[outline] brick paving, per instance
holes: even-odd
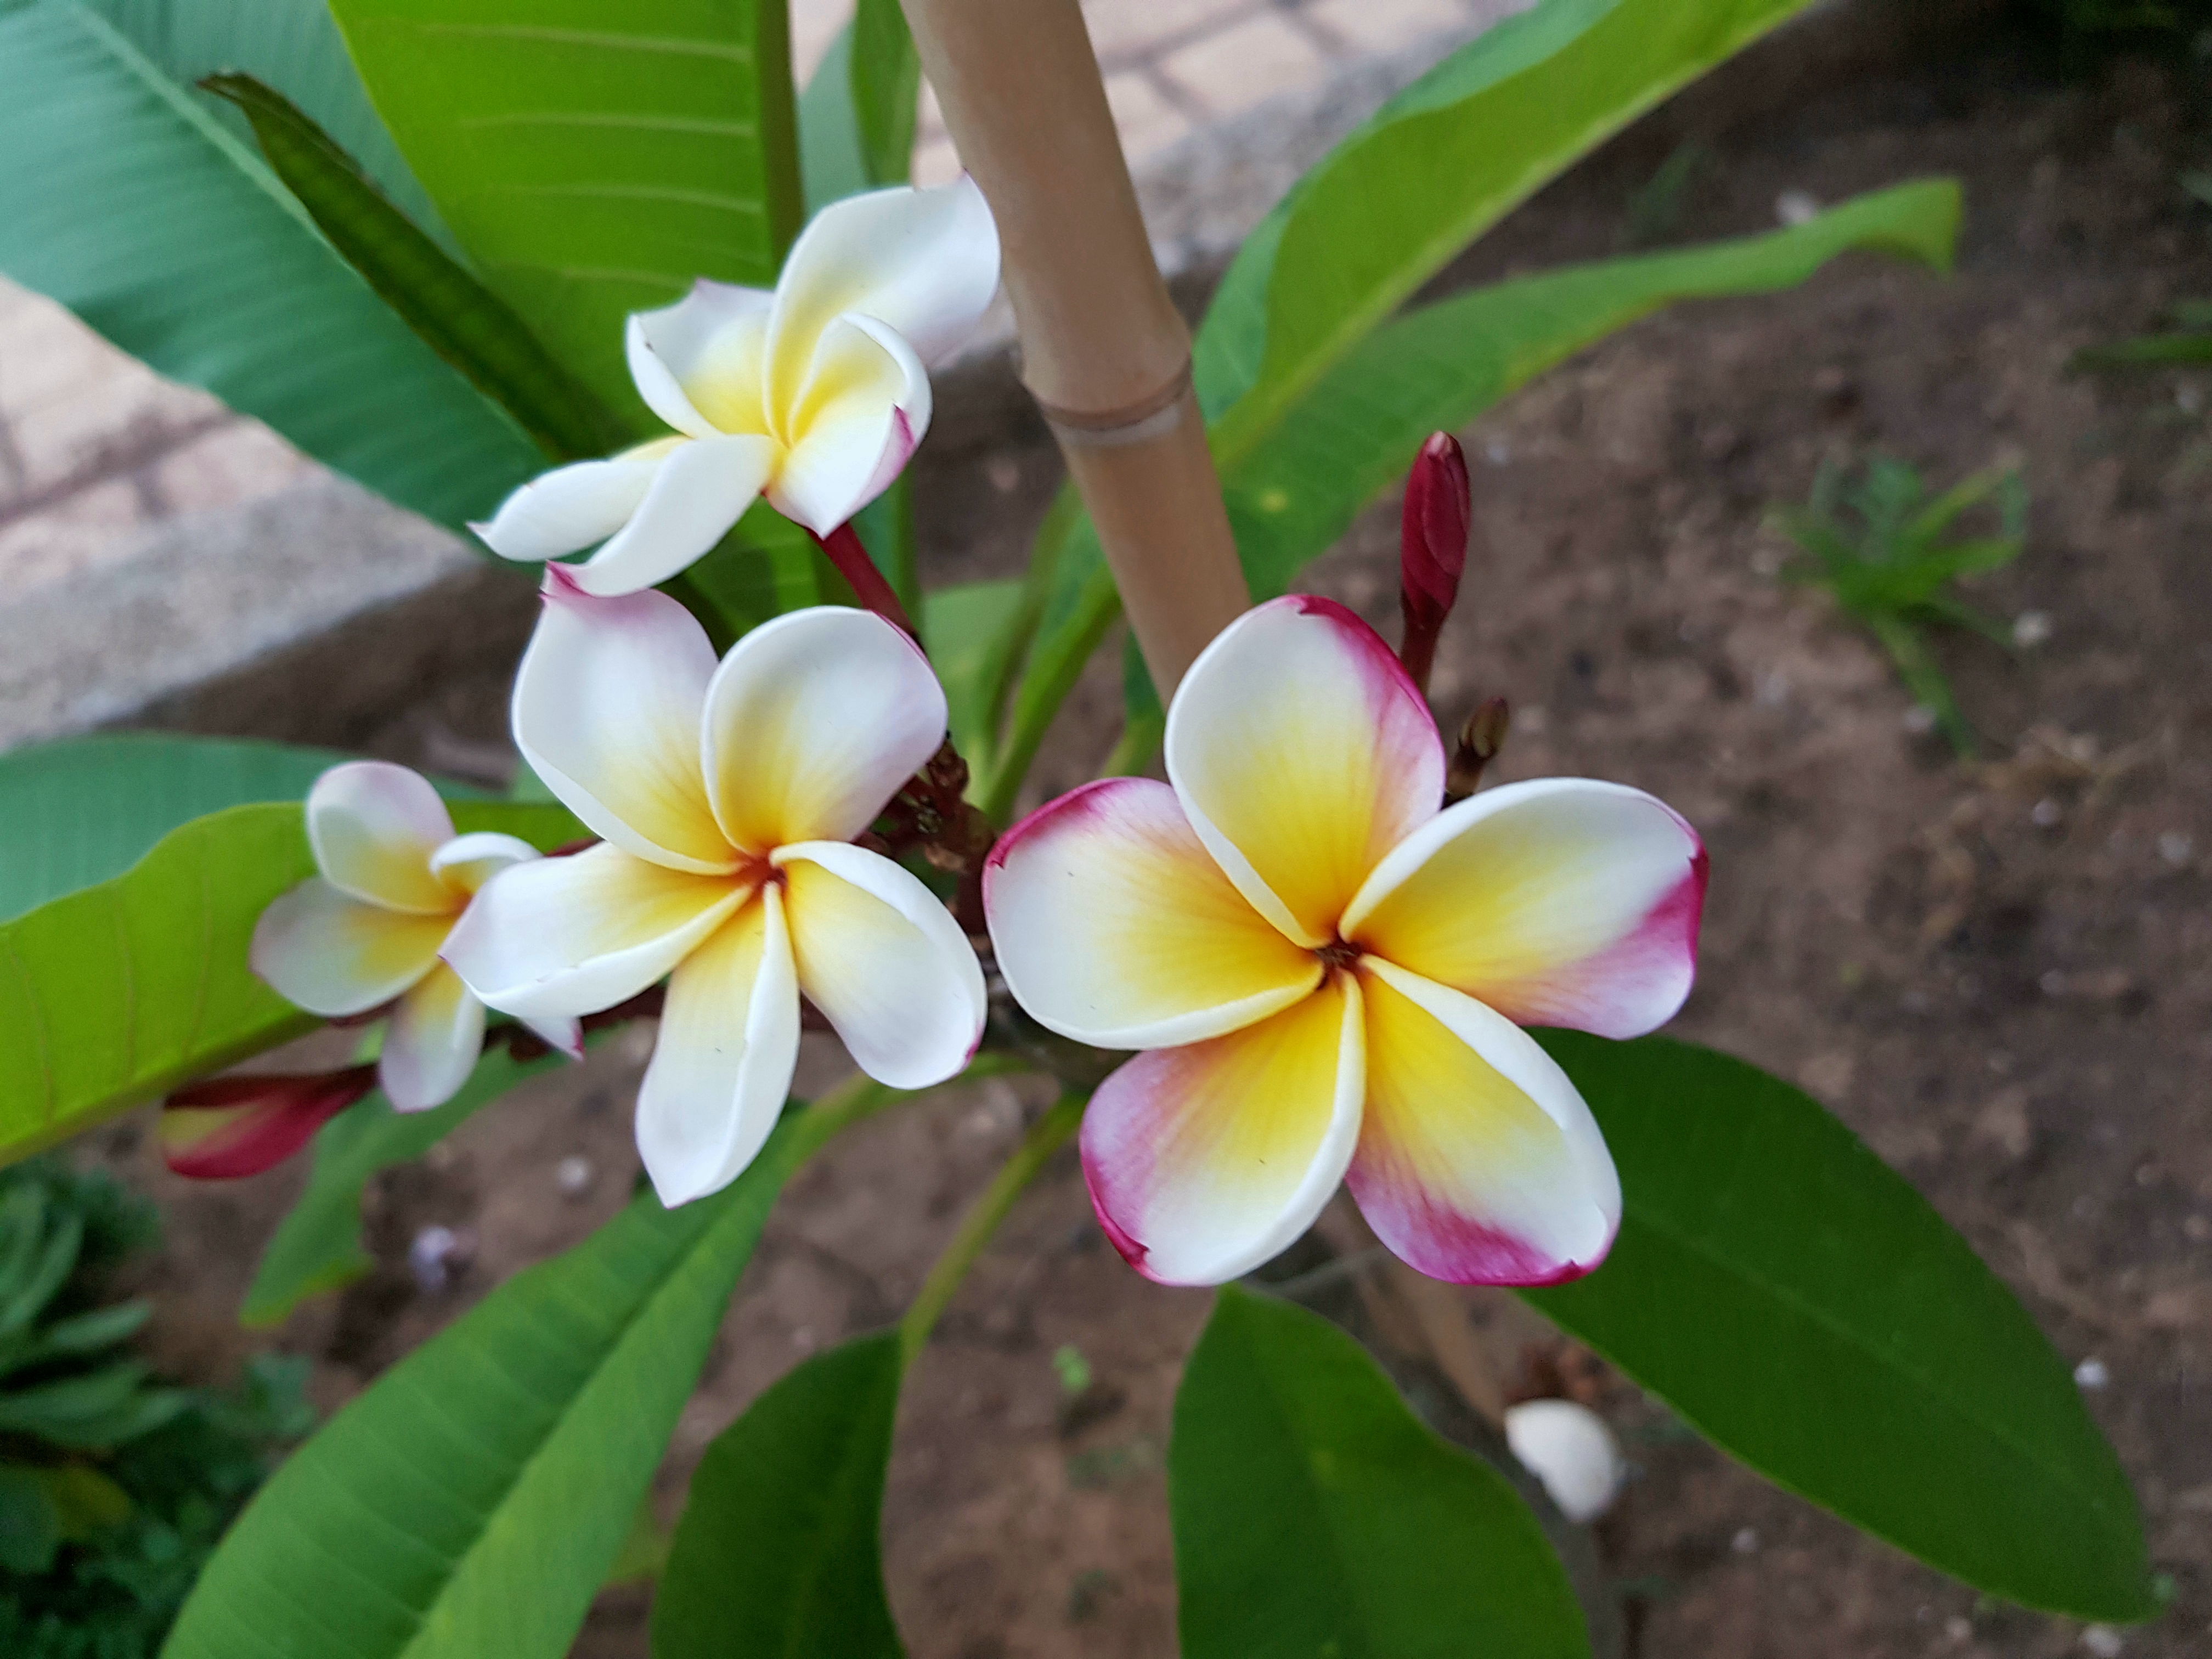
[[[107,345],[55,306],[0,280],[0,591],[13,598],[125,560],[151,526],[176,514],[237,505],[268,495],[312,470],[313,465],[258,424],[231,416],[210,397],[165,381]],[[1269,98],[1315,86],[1354,63],[1492,21],[1522,0],[1083,0],[1125,148],[1138,166],[1211,124],[1234,117]],[[792,0],[793,55],[802,77],[812,70],[851,12],[851,0]],[[926,88],[915,157],[917,182],[937,184],[957,175],[958,161]]]

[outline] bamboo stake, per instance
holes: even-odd
[[[1250,605],[1190,381],[1190,338],[1155,265],[1077,0],[902,0],[956,148],[993,209],[1001,240],[1004,278],[1018,325],[1024,382],[1041,405],[1091,515],[1139,647],[1164,700],[1206,642]]]

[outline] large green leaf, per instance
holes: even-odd
[[[91,1126],[102,1117],[302,1034],[318,1023],[280,999],[250,971],[246,951],[260,911],[286,889],[314,872],[299,804],[233,806],[172,830],[126,873],[47,902],[0,927],[0,1162],[10,1161]],[[579,826],[564,808],[533,804],[483,801],[451,803],[458,830],[502,830],[547,848],[575,837]]]
[[[951,738],[973,767],[987,757],[1011,667],[1011,635],[1020,621],[1024,587],[1018,580],[969,583],[930,592],[926,597],[920,626],[934,668],[946,692]]]
[[[409,218],[451,248],[450,240],[428,198],[414,178],[371,105],[327,8],[295,0],[79,0],[87,9],[98,14],[175,83],[189,88],[211,74],[228,71],[246,73],[280,91],[332,137]],[[251,129],[240,112],[209,100],[205,106],[241,138],[251,138]],[[16,9],[31,0],[0,0],[0,13]]]
[[[653,431],[623,362],[625,314],[672,301],[698,276],[768,287],[799,224],[800,204],[786,12],[780,0],[333,0],[332,8],[376,106],[481,276],[520,313],[536,335],[617,411]]]
[[[908,182],[920,85],[920,60],[897,0],[859,0],[854,20],[840,30],[799,98],[798,113],[805,203],[810,214],[834,201],[874,187]]]
[[[284,95],[246,74],[226,73],[206,77],[200,85],[245,112],[265,159],[334,246],[424,343],[507,412],[551,456],[565,460],[599,457],[620,447],[625,433],[615,416],[540,345],[510,308],[398,210],[343,149]]]
[[[1704,1434],[1772,1480],[1970,1583],[2024,1603],[2092,1619],[2137,1620],[2155,1613],[2136,1505],[2116,1457],[2089,1418],[2066,1366],[2008,1291],[1925,1201],[1828,1113],[1801,1091],[1729,1056],[1662,1037],[1616,1044],[1574,1033],[1539,1033],[1593,1108],[1620,1170],[1626,1208],[1614,1249],[1599,1271],[1575,1284],[1526,1294],[1541,1311],[1663,1398]]]
[[[903,1366],[898,1331],[860,1337],[810,1358],[782,1376],[710,1445],[699,1464],[652,1611],[653,1659],[895,1659],[903,1652],[882,1586],[879,1535],[881,1501]]]
[[[1306,1310],[1227,1286],[1188,1363],[1176,1401],[1168,1466],[1183,1659],[1565,1659],[1589,1652],[1583,1616],[1568,1579],[1535,1517],[1502,1475],[1416,1419],[1382,1370],[1352,1337]]]
[[[1201,330],[1196,366],[1201,402],[1232,447],[1246,423],[1264,430],[1470,240],[1608,137],[1808,3],[1799,0],[1544,0],[1530,10],[1496,25],[1401,93],[1309,172],[1242,246]]]
[[[349,757],[336,751],[260,742],[125,732],[69,739],[0,755],[0,921],[5,921],[52,899],[121,874],[172,829],[220,809],[245,803],[299,800],[323,770]]]
[[[753,1164],[726,1190],[669,1212],[648,1192],[584,1243],[507,1281],[466,1316],[389,1370],[288,1462],[255,1498],[208,1565],[163,1650],[164,1659],[215,1659],[343,1653],[355,1659],[552,1659],[566,1651],[622,1546],[778,1189],[803,1159],[854,1114],[823,1108],[787,1115]]]
[[[202,387],[389,499],[449,526],[485,514],[506,490],[536,470],[540,459],[519,429],[410,333],[331,249],[258,155],[213,113],[213,102],[179,85],[112,26],[80,5],[46,0],[0,18],[0,270],[64,305],[113,343],[167,376]]]
[[[481,1109],[526,1080],[563,1062],[553,1056],[519,1064],[502,1050],[486,1054],[461,1091],[446,1104],[430,1110],[404,1113],[394,1110],[380,1092],[372,1094],[326,1124],[315,1136],[312,1168],[307,1186],[264,1249],[239,1317],[246,1327],[264,1328],[281,1323],[303,1300],[351,1282],[373,1270],[375,1263],[361,1245],[362,1198],[368,1182],[380,1170],[419,1158]]]
[[[1314,390],[1264,432],[1253,423],[1216,432],[1216,459],[1243,562],[1258,598],[1280,593],[1343,530],[1363,506],[1396,483],[1429,432],[1460,427],[1544,371],[1662,306],[1685,300],[1773,291],[1802,282],[1827,260],[1854,247],[1884,252],[1947,269],[1960,212],[1957,185],[1941,179],[1903,185],[1848,201],[1797,227],[1692,248],[1604,261],[1451,295],[1386,325],[1331,370]],[[990,804],[1002,812],[1052,717],[1119,611],[1119,599],[1089,520],[1067,509],[1039,534],[1046,592],[1041,622],[1015,698],[1006,751],[992,775]],[[1157,712],[1140,662],[1129,678],[1133,719]]]

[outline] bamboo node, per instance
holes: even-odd
[[[1037,398],[1038,408],[1062,444],[1085,448],[1112,447],[1146,441],[1174,429],[1182,419],[1181,402],[1194,385],[1192,362],[1187,356],[1180,369],[1158,391],[1118,409],[1102,412],[1077,411],[1062,408]]]

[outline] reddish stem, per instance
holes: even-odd
[[[892,586],[871,558],[849,520],[824,537],[814,536],[827,557],[854,589],[862,605],[894,623],[921,645],[921,637]]]

